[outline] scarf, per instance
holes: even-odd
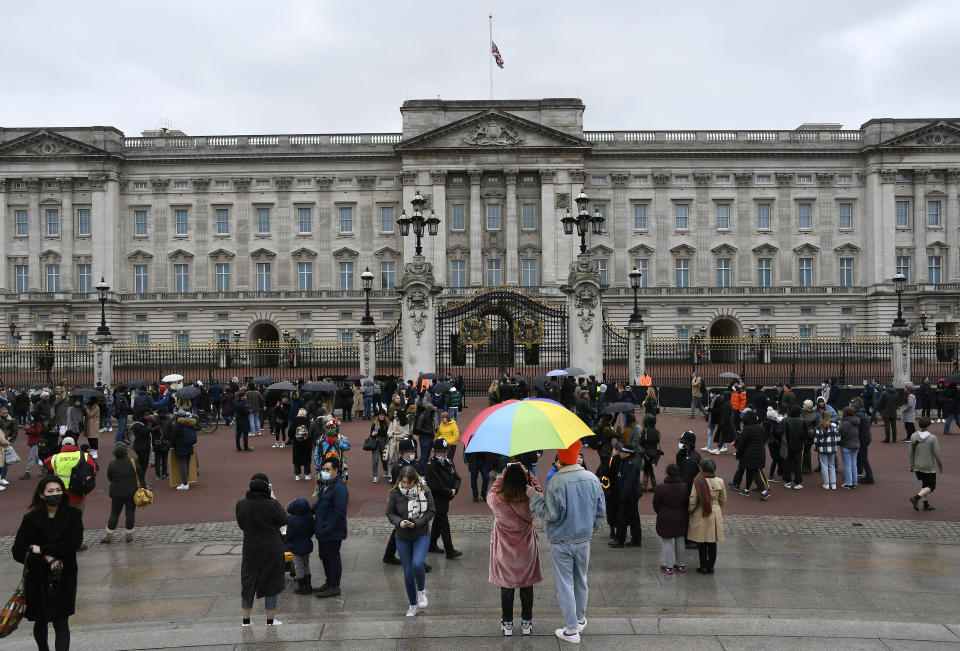
[[[712,498],[710,489],[706,479],[715,476],[711,473],[702,472],[694,478],[694,487],[697,493],[699,499],[703,506],[703,516],[710,516],[712,512]]]
[[[408,511],[407,515],[407,519],[412,520],[426,512],[427,508],[427,501],[424,493],[420,485],[407,489],[400,487],[399,490],[402,495],[408,499],[407,507]]]

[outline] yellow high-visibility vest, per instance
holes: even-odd
[[[82,452],[78,450],[77,451],[61,452],[53,456],[51,464],[55,474],[62,480],[64,487],[68,489],[72,470],[79,463]]]

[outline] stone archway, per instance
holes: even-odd
[[[250,327],[248,340],[252,342],[275,342],[279,341],[279,332],[276,326],[269,322],[259,322]]]
[[[715,363],[730,363],[738,361],[738,347],[733,341],[742,335],[741,329],[738,323],[730,318],[719,318],[711,324],[709,329],[710,345],[710,360]]]
[[[273,323],[265,321],[254,323],[249,329],[248,340],[254,344],[261,344],[255,347],[251,360],[254,366],[261,369],[268,368],[274,368],[279,366],[279,348],[277,344],[279,340],[279,331]]]

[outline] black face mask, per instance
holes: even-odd
[[[63,498],[63,494],[53,494],[51,495],[47,495],[43,497],[43,501],[44,501],[46,505],[54,507],[59,506],[62,502]]]

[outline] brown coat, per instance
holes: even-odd
[[[718,477],[711,477],[706,479],[712,495],[712,511],[709,517],[704,515],[695,486],[691,488],[688,504],[688,509],[690,513],[687,536],[689,540],[699,542],[720,542],[724,540],[722,508],[726,501],[726,492],[724,480]]]

